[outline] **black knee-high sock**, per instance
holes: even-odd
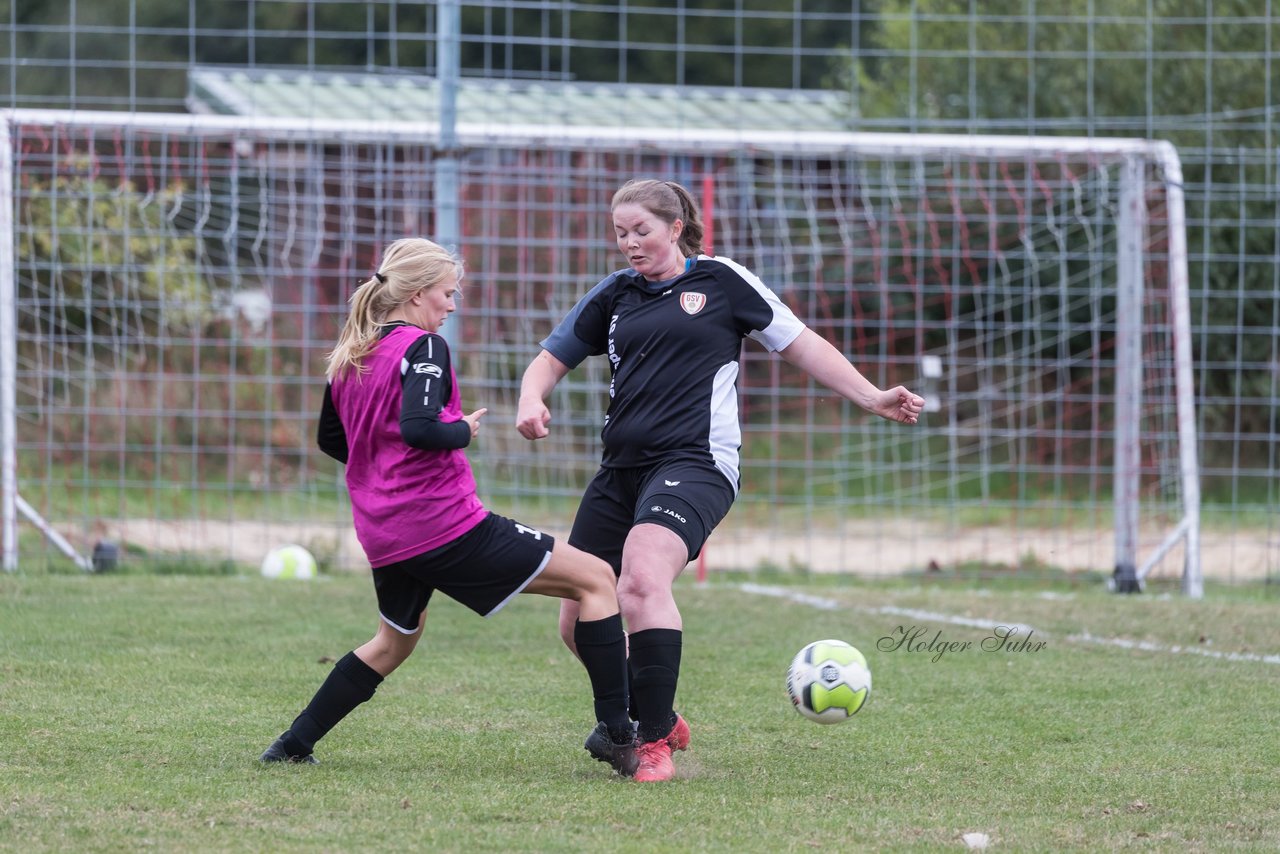
[[[339,660],[309,704],[295,720],[284,737],[284,747],[290,755],[303,756],[311,753],[315,744],[357,706],[371,698],[383,677],[364,662],[352,651]]]
[[[633,688],[629,693],[629,714],[632,720],[639,720],[639,715],[636,703],[636,694]],[[635,686],[636,675],[633,660],[628,649],[627,666],[628,680],[629,686]]]
[[[626,667],[626,642],[620,613],[603,619],[591,621],[576,621],[574,629],[574,639],[578,654],[586,669],[592,686],[596,718],[606,724],[615,742],[629,741],[632,734],[628,709],[628,691]]]
[[[629,639],[629,667],[632,680],[631,689],[634,707],[639,726],[637,735],[640,742],[648,742],[665,738],[669,733],[675,720],[674,699],[678,682],[682,648],[682,631],[675,629],[650,629],[630,634]]]

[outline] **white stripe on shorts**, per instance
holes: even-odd
[[[388,618],[383,613],[379,612],[381,620],[395,630],[405,635],[411,635],[416,634],[421,628],[421,624],[419,627],[412,629],[407,629],[397,624]]]
[[[551,551],[547,551],[536,570],[518,587],[514,590],[503,600],[483,616],[487,618],[495,614],[504,607],[513,598],[520,593],[544,570],[552,555]]]

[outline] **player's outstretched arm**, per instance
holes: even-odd
[[[820,383],[866,410],[889,420],[907,424],[916,424],[924,405],[924,399],[901,386],[882,391],[862,375],[832,344],[807,327],[790,345],[779,352],[786,361],[804,371]]]
[[[552,417],[546,403],[546,399],[555,386],[568,372],[568,367],[544,349],[535,357],[523,375],[516,422],[517,431],[526,439],[534,440],[546,437],[549,433],[548,426]]]

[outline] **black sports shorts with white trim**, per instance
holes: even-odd
[[[420,615],[435,589],[485,617],[493,615],[537,577],[550,560],[554,544],[553,536],[491,512],[473,529],[450,543],[414,557],[373,569],[372,573],[380,615],[388,625],[405,635],[418,631]]]
[[[632,526],[643,523],[654,523],[672,530],[685,542],[690,561],[697,557],[710,534],[728,512],[735,498],[735,489],[711,461],[683,457],[640,468],[601,468],[585,490],[569,538],[570,544],[603,559],[611,565],[616,575],[620,575],[623,546]]]

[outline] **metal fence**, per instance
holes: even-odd
[[[193,95],[190,72],[201,67],[260,74],[274,70],[390,80],[441,78],[442,50],[456,50],[457,89],[475,81],[511,84],[498,110],[510,110],[543,83],[563,86],[543,103],[549,116],[596,83],[604,86],[592,107],[592,120],[653,126],[658,120],[634,105],[670,106],[666,99],[734,105],[716,118],[725,131],[767,117],[780,89],[825,105],[847,130],[1154,138],[1174,142],[1183,162],[1201,478],[1205,499],[1206,573],[1223,578],[1272,578],[1280,572],[1280,269],[1277,265],[1276,40],[1280,26],[1270,3],[1118,3],[1031,4],[734,2],[697,4],[469,3],[192,2],[181,9],[140,0],[92,5],[71,1],[5,8],[0,85],[9,106],[171,112],[211,108]],[[91,544],[100,507],[58,508],[57,489],[68,473],[47,445],[19,447],[18,479],[49,516],[70,518],[73,538]],[[357,230],[364,247],[336,265],[346,271],[386,233],[441,225],[429,211],[437,169],[393,170],[393,182],[423,196],[413,215]],[[601,274],[611,268],[602,222],[567,216],[566,229],[533,244],[544,259],[583,251]],[[198,488],[203,474],[166,472],[162,454],[153,451],[145,480],[158,495]],[[297,329],[296,340],[311,360],[327,345],[328,327]],[[485,215],[491,205],[474,202],[457,229],[500,227]],[[443,95],[405,119],[434,123],[450,105]],[[631,164],[701,176],[686,160],[656,159]],[[297,451],[305,455],[308,393],[299,391]],[[536,278],[536,266],[514,249],[484,262],[517,265]],[[460,197],[480,186],[462,164]],[[271,168],[286,171],[299,165],[281,150]],[[1026,566],[1053,560],[1027,546]],[[335,106],[357,113],[369,105],[350,99]],[[513,309],[510,323],[530,325],[528,313]],[[260,102],[261,115],[279,109],[280,103]],[[81,452],[75,471],[94,471]],[[233,259],[211,260],[235,275]],[[570,504],[547,509],[551,515],[572,513]],[[306,263],[289,255],[272,264]],[[158,425],[173,413],[147,415]],[[1032,512],[1035,501],[1012,505]],[[807,181],[800,167],[790,180]]]

